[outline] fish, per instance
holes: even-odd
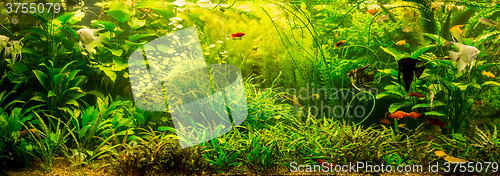
[[[371,87],[371,84],[373,81],[376,73],[373,71],[367,74],[366,71],[366,69],[372,64],[369,64],[363,67],[351,70],[347,75],[349,78],[353,86],[357,88],[356,84],[361,85],[361,87],[367,88]]]
[[[404,27],[403,26],[402,31],[407,33],[412,32],[413,32],[413,28],[411,27]]]
[[[416,112],[413,112],[409,113],[408,117],[414,119],[421,117],[424,117],[424,114]]]
[[[425,62],[420,60],[411,58],[403,58],[398,61],[398,82],[400,82],[401,72],[403,75],[403,79],[405,83],[405,90],[408,91],[410,90],[411,84],[415,76],[419,79],[425,68],[425,66],[416,67],[416,65]]]
[[[313,100],[318,100],[320,98],[319,94],[312,94],[311,97]]]
[[[209,0],[199,0],[197,3],[198,6],[203,7],[207,7],[212,6],[212,2]]]
[[[464,68],[469,64],[467,63],[471,63],[471,65],[469,71],[469,75],[476,59],[480,52],[476,47],[470,46],[452,42],[460,51],[458,53],[454,51],[449,51],[449,56],[451,61],[456,62],[457,62],[457,69],[460,74]]]
[[[373,16],[375,14],[380,10],[378,9],[373,9],[366,11]]]
[[[382,119],[379,121],[383,124],[387,125],[391,124],[391,121],[390,121],[386,118]]]
[[[319,163],[319,164],[323,166],[323,162],[324,163],[326,162],[322,159],[315,159],[315,161]],[[337,165],[332,163],[330,164],[332,165],[327,165],[327,167],[329,167],[331,169],[335,167]]]
[[[346,43],[346,40],[340,40],[342,41],[338,41],[335,45],[337,47],[338,47]]]
[[[497,27],[498,23],[496,22],[494,22],[488,19],[484,18],[479,18],[479,21],[484,24],[486,25],[493,26]]]
[[[395,43],[395,45],[402,45],[406,44],[405,38],[404,40],[401,40]]]
[[[427,123],[431,124],[432,125],[436,125],[444,128],[447,129],[446,127],[446,123],[441,121],[439,118],[428,118],[430,119],[426,119]]]
[[[483,70],[482,73],[482,75],[484,75],[488,77],[489,78],[495,78],[495,75],[493,73],[486,71]]]
[[[238,32],[238,33],[231,34],[231,35],[233,38],[236,37],[241,37],[245,35],[245,33]]]
[[[418,98],[422,98],[426,96],[422,94],[417,92],[408,92],[409,94],[405,96],[413,96]]]
[[[395,118],[399,120],[400,119],[402,119],[408,116],[409,114],[403,111],[397,111],[391,114],[387,113],[386,112],[386,117],[389,118]]]
[[[449,30],[453,38],[458,40],[458,42],[462,43],[462,35],[461,37],[462,32],[461,27],[466,25],[456,25],[452,27]]]
[[[389,14],[385,15],[379,17],[374,21],[377,23],[381,22],[389,18]]]
[[[186,1],[184,0],[176,0],[176,1],[172,3],[172,4],[176,5],[180,7],[184,6],[186,3]]]
[[[77,32],[77,33],[79,40],[80,49],[83,49],[83,46],[85,46],[85,49],[91,53],[96,53],[95,47],[101,45],[102,40],[103,38],[99,36],[98,37],[94,36],[96,35],[98,31],[103,30],[101,29],[79,29]]]

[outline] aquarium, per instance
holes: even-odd
[[[496,75],[500,74],[500,5],[498,0],[453,0],[449,1],[383,0],[356,1],[350,0],[94,0],[3,0],[0,7],[0,175],[285,175],[357,175],[388,174],[437,175],[460,174],[490,175],[499,173],[500,151],[500,80]]]

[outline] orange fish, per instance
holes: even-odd
[[[346,43],[346,40],[343,40],[338,42],[334,45],[337,47],[338,47]]]
[[[432,125],[437,125],[446,129],[447,129],[446,127],[446,123],[441,121],[439,118],[430,118],[426,120],[427,122],[428,123]]]
[[[406,44],[406,41],[405,40],[401,40],[395,43],[397,45],[402,45]]]
[[[315,161],[319,163],[320,165],[324,165],[323,164],[325,161],[322,159],[315,159]],[[330,163],[331,164],[331,168],[329,169],[331,169],[336,166],[336,164]]]
[[[381,119],[380,122],[386,125],[387,125],[391,124],[391,121],[387,120],[389,119],[383,118],[385,119]]]
[[[372,16],[378,12],[380,10],[378,9],[374,9],[366,11],[372,15]]]
[[[495,75],[493,73],[489,72],[483,70],[482,73],[482,75],[484,75],[488,77],[489,78],[495,78]]]
[[[426,96],[422,94],[417,92],[409,92],[407,96],[415,96],[413,97],[422,98]]]
[[[240,38],[246,34],[244,33],[242,33],[238,32],[240,33],[231,34],[231,36],[234,40],[235,37],[239,37]]]
[[[424,114],[416,112],[413,112],[409,113],[408,117],[411,118],[415,119],[421,117],[425,116],[424,115]]]
[[[409,114],[405,112],[401,111],[397,111],[391,114],[386,113],[388,114],[385,115],[389,118],[395,118],[399,120],[399,119],[403,119],[403,118],[408,116]]]
[[[452,36],[456,39],[461,43],[462,42],[462,38],[461,36],[462,32],[461,27],[466,25],[456,25],[452,27],[449,30]]]

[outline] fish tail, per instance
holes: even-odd
[[[449,56],[451,61],[456,62],[458,58],[459,57],[457,52],[451,51],[449,51]]]
[[[101,36],[97,36],[99,37],[95,37],[93,43],[94,41],[96,46],[102,45],[101,44],[103,40],[103,37]]]

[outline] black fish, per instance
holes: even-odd
[[[375,72],[373,71],[367,74],[365,71],[371,64],[369,64],[363,67],[351,70],[347,75],[350,79],[353,84],[357,84],[363,86],[361,87],[367,88],[371,87],[371,83],[373,82],[375,74]]]
[[[400,75],[402,72],[405,85],[405,91],[409,91],[412,82],[415,75],[416,74],[417,79],[419,79],[425,68],[424,66],[418,67],[415,66],[420,63],[425,62],[420,60],[411,58],[403,58],[398,61],[398,82],[400,82]]]

